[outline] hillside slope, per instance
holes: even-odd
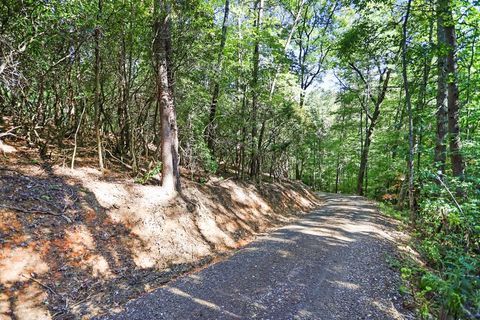
[[[17,319],[59,319],[87,317],[114,309],[125,302],[157,287],[182,273],[202,266],[234,249],[246,244],[263,231],[283,224],[318,205],[318,198],[304,186],[298,183],[263,183],[261,188],[249,183],[216,177],[203,184],[184,180],[184,195],[169,199],[158,185],[140,185],[124,175],[111,173],[101,175],[97,170],[87,167],[72,170],[58,166],[41,165],[35,161],[19,163],[3,157],[0,176],[0,319],[8,319],[13,316]]]

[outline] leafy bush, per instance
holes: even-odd
[[[430,271],[424,271],[419,282],[420,293],[432,301],[427,308],[430,313],[437,314],[448,314],[458,319],[471,319],[480,317],[480,264],[479,253],[480,207],[476,191],[471,184],[451,180],[445,182],[450,190],[462,189],[466,197],[454,196],[453,192],[448,192],[447,187],[433,182],[426,183],[422,189],[418,226],[418,238],[423,239],[419,243],[418,249],[426,259],[429,267],[434,269]],[[454,198],[458,200],[458,206],[455,202]]]
[[[427,265],[423,268],[411,260],[405,259],[396,265],[404,281],[403,290],[412,285],[416,287],[413,291],[415,299],[419,307],[419,314],[422,319],[437,319],[447,315],[456,319],[480,319],[480,313],[480,206],[480,201],[473,183],[462,183],[452,180],[444,182],[451,191],[461,187],[465,194],[463,198],[448,192],[445,186],[438,184],[433,179],[425,180],[421,190],[418,217],[415,230],[413,230],[414,244],[417,250],[423,257]],[[407,214],[394,209],[393,205],[387,202],[380,204],[380,209],[387,215],[406,221]],[[454,196],[457,201],[458,207],[454,200]]]

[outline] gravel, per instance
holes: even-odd
[[[389,267],[386,259],[396,253],[395,236],[398,232],[396,223],[380,215],[373,204],[361,197],[326,194],[320,194],[325,202],[319,209],[289,225],[261,237],[228,258],[197,273],[182,277],[156,290],[128,303],[120,313],[100,316],[99,319],[251,319],[415,319],[414,312],[403,307],[404,298],[398,291],[401,282],[398,272]]]

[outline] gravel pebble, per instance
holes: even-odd
[[[324,206],[292,224],[261,237],[225,260],[194,274],[180,278],[159,289],[128,303],[122,312],[97,318],[102,320],[119,319],[276,319],[376,319],[380,320],[397,319],[415,319],[415,313],[402,307],[404,299],[398,291],[401,281],[397,272],[389,267],[385,257],[395,254],[395,239],[392,235],[398,226],[394,222],[380,215],[373,204],[361,197],[323,194]]]

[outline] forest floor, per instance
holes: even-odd
[[[259,238],[228,258],[201,271],[178,279],[157,290],[128,303],[124,312],[102,316],[100,320],[169,319],[376,319],[382,320],[395,319],[415,319],[414,306],[411,296],[400,294],[399,289],[402,282],[397,271],[393,270],[387,261],[394,258],[403,248],[406,236],[402,231],[399,222],[381,215],[374,204],[360,197],[329,194],[322,194],[325,203],[318,209],[291,224]]]
[[[320,205],[319,199],[302,184],[289,182],[277,183],[263,183],[261,187],[229,178],[208,177],[201,183],[182,178],[184,196],[168,197],[155,179],[148,185],[139,184],[122,168],[107,162],[109,169],[103,174],[96,170],[93,158],[78,157],[76,169],[69,170],[65,154],[49,154],[47,159],[39,157],[38,151],[21,142],[7,141],[0,148],[0,319],[88,319],[93,316],[121,309],[127,302],[168,282],[180,275],[195,270],[220,259],[231,251],[247,244],[261,233],[291,222]],[[78,154],[87,154],[83,149]]]

